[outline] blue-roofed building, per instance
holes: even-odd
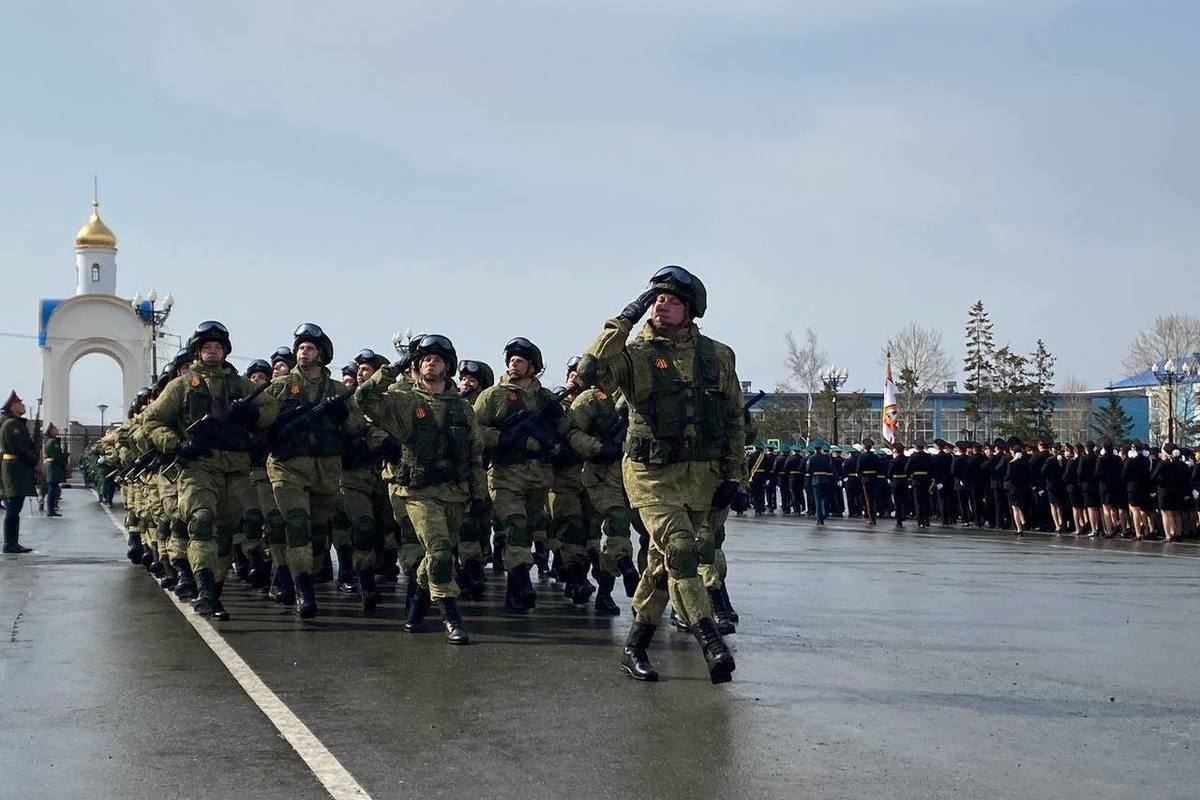
[[[1148,399],[1148,440],[1158,445],[1172,437],[1177,443],[1196,444],[1200,433],[1200,352],[1158,362],[1145,370],[1113,382],[1108,388],[1122,394],[1142,394]]]

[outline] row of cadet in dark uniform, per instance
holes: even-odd
[[[978,528],[1030,530],[1137,538],[1153,538],[1195,535],[1200,487],[1200,467],[1190,450],[1169,443],[1160,448],[1134,442],[1117,449],[1111,442],[1067,444],[1041,440],[1031,447],[1012,437],[987,443],[935,440],[931,448],[919,439],[909,448],[898,443],[878,449],[870,438],[853,447],[836,447],[816,439],[806,448],[765,446],[760,442],[746,449],[753,514],[802,514],[823,523],[826,516],[861,518],[874,525],[877,517],[890,517],[899,528],[906,519],[915,519],[918,527],[928,527],[934,519],[944,526],[959,524]],[[1171,532],[1163,514],[1180,513],[1179,531]]]

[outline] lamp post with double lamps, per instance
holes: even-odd
[[[821,377],[823,384],[831,393],[833,415],[832,424],[832,444],[839,445],[838,432],[838,419],[837,410],[838,392],[848,379],[848,370],[831,365]]]
[[[147,294],[145,301],[149,303],[149,308],[148,312],[143,313],[143,299],[137,294],[131,299],[131,306],[143,321],[151,327],[152,367],[150,378],[150,384],[154,383],[158,376],[157,343],[160,334],[159,330],[169,316],[174,304],[174,299],[172,294],[168,292],[161,308],[157,308],[158,294],[153,287]]]
[[[1200,370],[1200,365],[1194,357],[1188,358],[1184,357],[1178,362],[1173,358],[1151,365],[1151,371],[1159,385],[1165,387],[1167,392],[1168,427],[1167,442],[1174,442],[1175,402],[1175,387],[1182,383],[1193,381]]]

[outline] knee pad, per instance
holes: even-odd
[[[626,538],[630,538],[631,519],[629,510],[624,507],[615,507],[607,511],[606,518],[607,528],[606,532],[609,537]]]
[[[214,530],[214,517],[212,511],[207,508],[198,508],[191,516],[187,523],[187,532],[190,539],[194,541],[212,541]]]
[[[243,515],[242,524],[243,532],[248,539],[256,539],[261,538],[265,518],[261,510],[257,508],[253,508],[245,511]]]
[[[287,543],[289,547],[297,547],[310,544],[312,537],[312,532],[309,513],[301,509],[292,509],[282,516],[282,522]]]
[[[220,528],[217,533],[217,553],[218,557],[227,557],[232,554],[234,529],[230,528]]]
[[[453,577],[453,556],[448,543],[436,543],[433,548],[427,551],[429,576],[432,583],[443,584],[449,583]]]
[[[700,558],[698,542],[686,530],[671,535],[667,545],[666,562],[668,570],[673,573],[675,577],[695,577],[700,562]]]
[[[543,532],[547,531],[548,520],[543,510],[538,508],[528,515],[526,525],[529,532]]]
[[[177,515],[170,517],[170,527],[171,535],[176,538],[184,538],[187,534],[187,526],[183,519]]]
[[[507,535],[507,541],[511,546],[528,548],[531,544],[531,538],[529,533],[528,522],[525,516],[513,515],[505,519],[505,525],[504,529]]]
[[[696,540],[696,550],[698,559],[700,564],[710,565],[714,563],[716,548],[715,539],[711,536],[702,536]]]
[[[558,533],[559,537],[563,544],[581,547],[586,547],[587,541],[587,532],[583,517],[572,515],[561,521]]]

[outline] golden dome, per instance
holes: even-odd
[[[116,236],[100,219],[98,213],[98,202],[93,202],[93,211],[87,223],[77,231],[75,242],[77,248],[93,248],[116,249]]]

